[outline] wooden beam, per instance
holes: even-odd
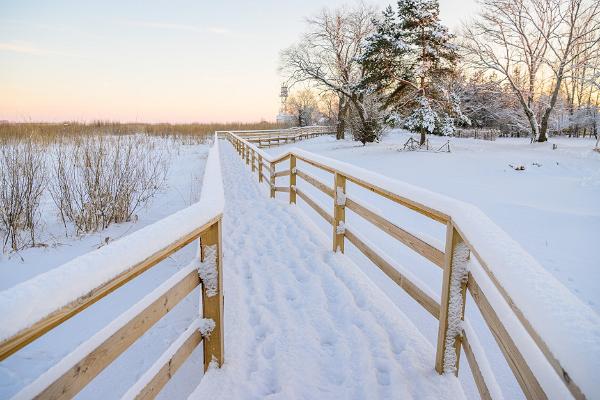
[[[340,252],[344,253],[344,237],[345,215],[346,177],[338,173],[334,173],[334,196],[333,200],[334,208],[333,239],[332,247],[334,252],[340,251]]]
[[[472,349],[470,345],[468,336],[463,329],[462,336],[462,342],[464,351],[471,371],[479,393],[481,400],[493,400],[491,394],[483,376],[481,369]]]
[[[275,191],[278,192],[288,192],[290,191],[289,187],[288,187],[278,186],[280,187],[275,187]]]
[[[403,289],[416,301],[420,304],[435,318],[439,318],[439,313],[440,307],[439,303],[411,281],[387,261],[350,230],[347,227],[345,234],[347,239],[378,267],[391,279]]]
[[[178,303],[200,283],[197,271],[195,269],[169,289],[157,299],[141,311],[133,318],[90,352],[82,357],[78,362],[42,391],[35,399],[69,399],[73,397],[107,366],[113,361],[169,311],[175,307]]]
[[[331,216],[322,208],[302,191],[301,190],[297,188],[296,190],[296,194],[302,199],[312,208],[322,217],[328,222],[333,225],[333,217]]]
[[[297,169],[297,175],[303,179],[303,180],[312,185],[324,193],[333,198],[334,194],[334,190],[332,188],[321,182],[315,178],[302,171]]]
[[[393,237],[432,262],[443,269],[444,263],[444,253],[428,243],[420,239],[381,216],[375,213],[354,200],[347,198],[346,204],[348,208],[367,220],[386,233]]]
[[[202,232],[210,227],[216,221],[220,219],[222,215],[219,215],[209,221],[205,224],[160,250],[151,255],[151,256],[118,275],[109,281],[99,286],[92,290],[87,294],[68,304],[60,309],[53,312],[39,320],[30,327],[23,330],[11,337],[0,343],[0,360],[4,359],[43,335],[55,327],[79,313],[160,262],[175,252],[198,238]]]
[[[475,256],[482,268],[522,325],[544,355],[546,359],[552,367],[557,375],[568,389],[575,399],[581,400],[587,398],[575,381],[572,380],[568,372],[563,367],[558,359],[554,355],[548,346],[537,331],[533,327],[529,321],[505,289],[499,282],[489,264],[479,253],[477,249],[469,242],[469,238],[461,232],[461,234],[471,250],[472,254]],[[460,231],[460,227],[458,226],[455,228]]]
[[[275,198],[275,178],[276,180],[275,173],[275,165],[274,163],[270,163],[269,167],[270,175],[269,179],[270,189],[270,196],[271,198]]]
[[[155,375],[149,380],[135,397],[135,400],[151,400],[155,398],[180,367],[187,359],[202,340],[201,333],[197,327],[198,321],[196,321],[176,340],[185,339],[177,349],[168,348],[165,353],[172,354],[168,359],[162,360],[162,356],[153,365],[149,371],[156,371]]]
[[[286,176],[290,174],[290,170],[286,170],[288,169],[280,171],[279,171],[275,173],[275,177],[277,177]]]
[[[262,183],[263,181],[263,160],[261,155],[259,155],[258,158],[258,175],[259,183]]]
[[[208,293],[204,284],[202,284],[202,299],[203,317],[211,319],[215,322],[215,326],[210,335],[203,341],[204,355],[204,370],[206,371],[211,363],[214,359],[220,367],[224,361],[224,331],[223,325],[224,309],[223,293],[222,244],[222,236],[221,219],[202,234],[200,239],[202,260],[204,263],[209,252],[208,248],[210,247],[216,252],[215,257],[215,267],[217,271],[217,294]]]
[[[469,274],[467,287],[475,303],[479,309],[485,321],[510,367],[521,388],[527,399],[547,399],[546,395],[534,374],[503,324],[477,283],[471,274]]]
[[[296,166],[296,158],[293,154],[290,158],[290,167],[289,171],[290,175],[289,182],[289,200],[290,204],[296,204],[296,194],[295,190],[297,185],[297,181],[296,177],[297,173]]]
[[[436,360],[435,367],[437,372],[441,374],[449,372],[445,366],[447,366],[446,353],[448,342],[453,344],[455,356],[455,363],[450,367],[453,371],[458,376],[460,354],[461,350],[461,332],[450,332],[448,328],[452,326],[450,319],[457,316],[452,316],[450,310],[450,304],[460,300],[462,305],[462,310],[460,310],[460,319],[464,321],[464,308],[466,300],[466,282],[455,274],[460,274],[462,270],[466,270],[466,264],[468,261],[469,251],[467,246],[464,242],[451,221],[447,225],[446,237],[445,260],[443,274],[440,308],[440,315],[438,329],[438,336],[436,352]],[[457,279],[460,279],[460,288],[458,293],[452,293],[453,285]],[[453,299],[453,295],[462,297]]]

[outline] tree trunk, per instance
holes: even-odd
[[[425,144],[426,140],[426,135],[425,131],[423,127],[421,127],[420,130],[420,140],[419,145],[421,146]]]
[[[338,121],[336,133],[336,140],[342,140],[345,138],[346,116],[349,104],[349,102],[344,100],[340,98],[338,109],[338,113],[337,117]]]

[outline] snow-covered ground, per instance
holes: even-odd
[[[0,290],[6,289],[59,266],[81,255],[103,246],[107,237],[111,241],[117,240],[176,212],[197,201],[201,192],[203,175],[209,144],[191,144],[168,138],[164,138],[161,151],[168,150],[170,154],[170,164],[165,186],[146,206],[137,212],[137,220],[131,223],[115,224],[100,232],[79,237],[65,238],[58,216],[52,210],[51,199],[46,195],[43,205],[45,230],[53,235],[46,234],[50,246],[45,248],[30,248],[15,254],[6,255],[0,259]],[[0,363],[0,398],[5,399],[11,396],[133,305],[175,273],[186,267],[196,254],[198,245],[192,244],[176,253],[115,292],[4,361]],[[178,305],[80,393],[79,398],[98,399],[119,398],[156,359],[189,325],[197,316],[199,292],[195,290]],[[186,396],[195,388],[197,371],[202,371],[201,350],[195,352],[174,381],[180,383],[162,391],[165,398]],[[152,347],[152,353],[143,350]]]
[[[456,398],[462,396],[455,380],[433,373],[433,351],[437,333],[437,322],[351,246],[344,255],[332,255],[329,242],[332,229],[299,199],[297,208],[287,207],[287,192],[276,195],[281,201],[269,200],[266,185],[259,189],[247,166],[243,165],[229,144],[223,142],[221,150],[227,203],[224,220],[225,328],[226,366],[209,373],[195,392],[197,398],[261,398],[271,395],[280,398]],[[600,267],[595,246],[600,227],[600,154],[592,152],[593,141],[576,139],[553,139],[559,149],[553,150],[551,144],[529,144],[526,139],[499,139],[495,142],[451,138],[451,153],[399,152],[409,134],[394,131],[380,143],[366,145],[323,137],[267,150],[276,155],[294,146],[331,157],[477,205],[596,313],[600,310]],[[101,246],[106,237],[116,240],[193,203],[198,197],[208,145],[181,145],[173,152],[167,187],[140,213],[138,222],[112,226],[108,230],[77,239],[59,239],[54,247],[30,249],[0,260],[0,290],[6,289]],[[196,253],[192,244],[0,364],[0,398],[8,398],[175,273],[185,268]],[[199,295],[196,289],[86,388],[78,398],[119,398],[195,319]],[[346,221],[439,294],[441,270],[351,214]],[[347,191],[398,224],[443,248],[443,227],[349,185]],[[161,393],[160,398],[185,398],[200,380],[202,366],[201,349],[197,349]],[[523,398],[490,333],[479,336],[506,399]],[[330,212],[331,200],[300,181],[299,185]],[[472,303],[467,302],[467,318],[479,334],[483,325]],[[474,384],[463,366],[460,376],[467,397],[476,398]],[[301,163],[298,167],[328,182],[329,176]],[[447,139],[432,137],[435,148]],[[508,165],[525,165],[525,171],[516,171]],[[388,296],[389,302],[358,268]],[[283,177],[277,185],[286,185]]]
[[[382,142],[365,146],[349,140],[337,141],[329,136],[268,149],[269,153],[276,155],[295,147],[336,159],[476,205],[511,236],[545,268],[597,313],[600,309],[600,274],[596,246],[600,223],[600,154],[592,152],[594,141],[575,139],[555,139],[545,144],[530,144],[527,139],[499,139],[495,142],[466,139],[450,139],[451,153],[400,151],[410,134],[396,131],[387,135]],[[346,218],[353,231],[359,231],[436,293],[438,298],[441,284],[441,271],[351,212]],[[351,184],[347,192],[394,222],[443,249],[444,227]],[[438,323],[351,245],[346,252],[361,268],[411,319],[430,342],[435,343]],[[467,317],[478,333],[505,397],[512,399],[522,398],[522,394],[510,370],[472,301],[468,298],[466,307]],[[308,193],[326,210],[331,211],[331,199],[299,179],[299,188]],[[299,161],[298,168],[332,185],[331,175]],[[299,199],[299,204],[323,231],[329,233],[332,228]],[[468,396],[476,398],[476,390],[470,375],[462,370],[460,376]],[[434,149],[447,142],[447,138],[430,137]],[[525,171],[516,171],[509,166],[524,165]],[[279,178],[277,186],[286,186],[286,178]],[[559,147],[553,151],[551,143],[556,143]],[[278,194],[279,198],[286,199],[287,194]],[[283,164],[278,170],[288,168]]]

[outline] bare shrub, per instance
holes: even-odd
[[[8,245],[14,252],[29,245],[36,246],[36,230],[39,223],[39,214],[40,202],[46,181],[44,153],[41,148],[30,139],[21,140],[20,142],[6,141],[0,144],[0,230],[3,236],[3,252]]]
[[[156,141],[144,135],[120,136],[95,135],[97,136],[81,137],[69,142],[62,142],[56,145],[53,155],[53,179],[49,188],[51,196],[59,211],[60,218],[68,232],[69,222],[73,224],[78,234],[96,231],[107,228],[110,224],[130,221],[135,217],[135,212],[160,190],[165,181],[169,156],[165,149],[156,145]]]

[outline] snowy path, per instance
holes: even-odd
[[[201,399],[258,399],[266,396],[285,399],[364,399],[456,399],[464,397],[458,381],[455,377],[437,375],[434,370],[434,349],[409,321],[351,261],[342,255],[331,253],[329,240],[296,208],[269,198],[229,144],[223,143],[221,151],[226,203],[223,231],[224,244],[225,336],[226,362],[222,369],[208,371],[191,398]]]

